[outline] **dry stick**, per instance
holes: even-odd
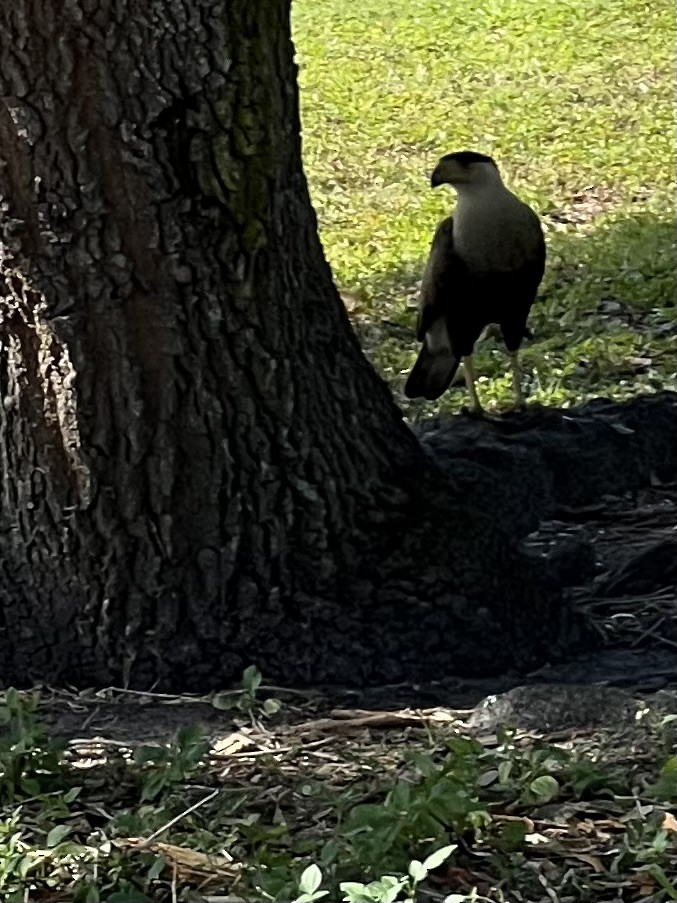
[[[206,903],[244,903],[243,898],[232,895],[207,895],[202,898]]]
[[[243,688],[239,688],[221,691],[216,694],[203,695],[191,694],[173,694],[150,691],[143,691],[120,687],[111,686],[103,689],[107,692],[123,695],[128,695],[151,699],[156,699],[161,701],[211,704],[214,695],[226,697],[235,697],[243,695],[247,691]],[[317,691],[312,691],[262,684],[257,688],[257,692],[275,692],[309,699],[321,696]]]
[[[630,644],[631,648],[635,647],[649,636],[655,636],[655,633],[660,626],[665,622],[666,618],[665,616],[661,616],[661,617],[636,637],[634,641]]]
[[[251,752],[243,751],[219,756],[218,752],[213,754],[213,758],[243,759],[252,758],[258,758],[267,755],[274,755],[291,752],[298,748],[298,744],[276,748],[252,750]],[[315,747],[332,743],[334,738],[330,737],[308,742],[299,749],[300,754]]]
[[[672,601],[675,596],[675,589],[672,587],[667,587],[651,594],[609,597],[601,598],[590,597],[579,600],[579,604],[592,608],[607,606],[611,608],[620,606],[624,607],[629,604],[644,603],[654,603]]]
[[[87,716],[82,724],[79,729],[84,731],[89,725],[99,712],[101,707],[97,704]]]
[[[215,797],[219,792],[221,788],[217,788],[209,794],[176,816],[160,828],[139,844],[141,848],[149,845],[155,840],[187,815],[193,812]]]
[[[655,638],[657,641],[673,648],[677,649],[677,642],[667,638],[667,637],[660,636]]]
[[[129,695],[153,699],[175,700],[184,699],[189,702],[198,702],[206,697],[201,697],[196,695],[182,694],[170,694],[151,691],[142,691],[126,688],[112,686],[103,688],[102,692],[110,692],[122,695]]]

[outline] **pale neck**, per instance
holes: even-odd
[[[511,194],[503,183],[499,173],[495,171],[493,173],[484,175],[482,179],[479,179],[472,182],[459,184],[453,186],[458,196],[459,202],[473,202],[485,203],[495,198],[498,199]]]
[[[519,199],[507,189],[501,181],[489,183],[471,184],[457,186],[457,192],[456,215],[464,218],[466,214],[474,215],[480,210],[492,211],[496,213],[500,210],[511,210],[521,205]]]

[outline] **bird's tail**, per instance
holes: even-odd
[[[422,397],[428,400],[434,400],[440,397],[450,385],[460,364],[460,358],[454,357],[449,348],[444,348],[432,353],[425,343],[405,384],[404,392],[407,398],[417,398]]]

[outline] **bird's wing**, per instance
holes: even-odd
[[[519,253],[511,268],[485,275],[488,283],[477,293],[484,299],[478,306],[484,309],[485,318],[500,325],[503,338],[509,350],[516,350],[524,338],[534,338],[527,326],[527,320],[545,270],[546,249],[542,227],[538,216],[529,208],[524,205],[528,215],[522,218],[519,230]]]
[[[448,217],[440,223],[434,235],[427,263],[424,272],[419,296],[417,326],[417,340],[422,341],[434,320],[446,313],[449,297],[455,286],[467,275],[467,266],[454,251],[453,228],[453,217]]]
[[[539,218],[533,210],[529,209],[530,235],[526,250],[524,261],[515,274],[515,287],[516,291],[515,300],[520,300],[525,309],[525,320],[536,297],[537,291],[545,272],[546,254],[546,246],[542,226]],[[527,329],[524,334],[528,333]]]
[[[530,215],[530,220],[533,239],[531,250],[525,261],[524,268],[527,279],[533,282],[536,290],[544,275],[546,258],[546,247],[542,224],[539,217],[534,211],[527,207]]]

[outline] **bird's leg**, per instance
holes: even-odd
[[[470,412],[474,414],[481,414],[483,411],[476,391],[475,382],[475,376],[472,358],[472,355],[467,355],[463,360],[464,376],[466,385],[470,398]]]
[[[519,363],[517,351],[509,351],[508,354],[510,360],[513,379],[513,385],[515,401],[515,410],[524,410],[526,406],[525,400],[522,389],[522,371]]]

